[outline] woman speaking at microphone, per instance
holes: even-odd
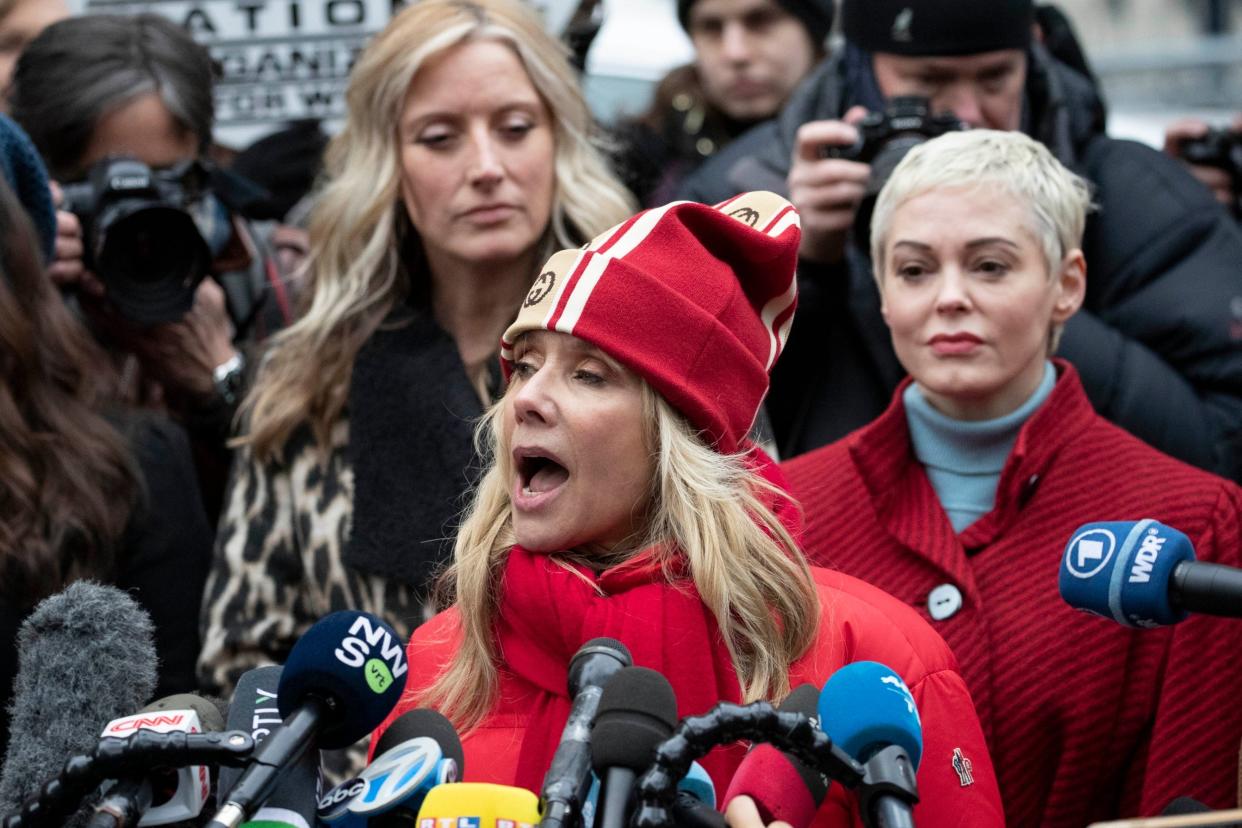
[[[812,560],[854,574],[919,608],[955,651],[987,733],[1010,825],[1078,828],[1096,820],[1160,812],[1176,796],[1188,795],[1214,807],[1231,807],[1236,790],[1242,683],[1242,623],[1201,617],[1165,629],[1133,630],[1074,610],[1058,597],[1058,560],[1076,528],[1089,521],[1155,519],[1187,533],[1201,558],[1240,565],[1239,487],[1159,453],[1096,415],[1072,364],[1052,358],[1061,328],[1082,303],[1087,282],[1081,243],[1089,194],[1085,183],[1062,166],[1042,145],[1017,132],[970,131],[937,138],[912,150],[894,172],[875,204],[871,242],[880,302],[896,354],[910,375],[879,419],[843,440],[783,465],[806,516],[806,551]],[[1129,305],[1124,312],[1147,318],[1148,343],[1158,351],[1190,355],[1199,343],[1168,339],[1180,313],[1214,315],[1222,327],[1230,324],[1230,308],[1206,308],[1191,294],[1185,308]],[[1177,255],[1154,240],[1151,255]]]
[[[775,464],[746,438],[791,323],[796,299],[794,272],[800,235],[797,214],[786,201],[769,193],[748,193],[716,207],[682,202],[641,213],[576,250],[561,251],[548,260],[502,340],[501,358],[508,385],[479,427],[491,461],[457,536],[454,562],[444,581],[452,590],[453,605],[414,632],[407,652],[415,668],[395,716],[414,706],[433,706],[448,715],[463,734],[466,778],[539,790],[569,713],[566,667],[584,641],[612,637],[628,646],[635,664],[657,670],[671,681],[681,716],[704,713],[720,701],[781,700],[794,685],[823,682],[840,666],[859,659],[883,662],[903,676],[920,708],[925,745],[916,817],[920,826],[1002,825],[997,788],[972,703],[947,647],[910,608],[850,577],[808,567],[797,545],[800,519]],[[850,825],[858,822],[852,798],[835,785],[818,814],[817,825]],[[743,755],[740,744],[712,751],[702,762],[723,792]],[[965,786],[951,764],[957,748],[974,763],[974,783]]]

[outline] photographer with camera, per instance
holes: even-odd
[[[131,402],[168,409],[186,424],[196,442],[198,466],[211,512],[216,512],[228,468],[226,439],[246,382],[246,348],[290,321],[292,292],[256,228],[242,214],[259,193],[251,183],[216,168],[206,157],[213,124],[213,67],[209,54],[182,29],[163,17],[146,14],[134,16],[94,15],[66,19],[48,27],[27,46],[17,64],[10,93],[12,115],[31,136],[59,186],[58,239],[50,275],[78,306],[95,334],[113,354]]]
[[[1101,131],[1103,106],[1091,80],[1054,58],[1036,36],[1032,0],[842,0],[844,46],[819,66],[774,120],[760,126],[718,154],[689,180],[682,196],[711,203],[756,187],[787,191],[803,215],[801,316],[791,335],[787,359],[775,371],[768,407],[783,455],[794,456],[836,439],[879,416],[904,373],[886,337],[864,235],[853,229],[866,192],[879,190],[872,166],[848,157],[825,157],[825,147],[850,147],[859,139],[858,125],[867,113],[883,113],[899,95],[926,97],[928,115],[949,112],[969,126],[1023,132],[1046,146],[1061,163],[1090,180],[1099,209],[1088,219],[1084,246],[1090,277],[1084,308],[1068,324],[1058,353],[1077,367],[1090,400],[1102,415],[1170,455],[1229,477],[1242,480],[1242,369],[1231,302],[1242,295],[1242,232],[1189,174],[1162,154],[1135,143],[1107,138]],[[937,133],[927,120],[917,130],[889,128],[887,134]]]
[[[1192,175],[1210,189],[1217,200],[1227,207],[1237,219],[1242,220],[1242,113],[1237,113],[1229,126],[1212,126],[1200,119],[1188,118],[1177,120],[1166,129],[1164,140],[1164,152],[1185,162]]]

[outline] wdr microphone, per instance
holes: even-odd
[[[595,813],[594,828],[625,828],[631,791],[636,777],[652,763],[655,748],[670,735],[678,720],[675,692],[666,677],[650,668],[631,666],[619,670],[603,689],[591,731],[590,744],[592,766],[600,781],[600,794]]]
[[[277,689],[277,702],[283,721],[258,747],[252,760],[210,824],[210,828],[235,828],[265,801],[285,773],[309,748],[340,749],[357,741],[379,725],[395,705],[403,689],[408,668],[401,642],[387,624],[371,614],[353,611],[337,611],[326,616],[309,629],[291,649]]]
[[[1196,561],[1193,547],[1186,534],[1150,519],[1135,521],[1099,522],[1082,525],[1070,539],[1062,559],[1059,580],[1060,595],[1071,606],[1113,620],[1125,626],[1147,628],[1184,621],[1190,611],[1225,617],[1242,617],[1242,570],[1216,564]]]
[[[824,775],[810,768],[791,755],[765,743],[756,743],[745,756],[731,780],[722,802],[727,803],[740,794],[752,797],[765,825],[777,820],[787,822],[794,828],[808,828],[828,792],[830,782]],[[794,690],[779,706],[779,710],[817,718],[821,690],[810,684],[803,684]]]
[[[112,720],[137,710],[149,701],[156,684],[156,655],[151,618],[130,595],[116,588],[81,580],[39,603],[23,623],[17,637],[18,667],[14,685],[10,738],[0,779],[0,812],[13,812],[46,781],[56,776],[70,757],[89,753],[98,745],[100,730]]]
[[[206,764],[176,768],[156,768],[150,773],[119,780],[105,794],[88,824],[88,828],[109,828],[128,825],[157,826],[195,818],[201,813],[210,793],[210,774]],[[113,720],[104,728],[102,736],[125,738],[142,729],[163,733],[188,733],[217,732],[223,730],[224,721],[215,705],[204,698],[191,694],[177,694],[153,702],[139,713]]]
[[[335,828],[384,828],[411,824],[429,791],[439,785],[458,782],[463,770],[464,755],[460,739],[452,725],[442,714],[430,709],[409,710],[394,721],[377,744],[374,760],[358,776],[329,791],[319,802],[318,821]]]
[[[842,666],[826,682],[818,701],[821,728],[835,744],[864,765],[864,780],[858,787],[860,806],[864,814],[873,817],[876,824],[890,827],[913,826],[912,807],[918,801],[915,776],[921,757],[923,746],[920,718],[913,697],[903,680],[889,667],[874,661],[859,661]]]
[[[486,783],[453,783],[438,786],[430,790],[417,815],[417,825],[421,828],[531,828],[539,822],[538,798],[531,792],[522,788]]]
[[[572,658],[568,671],[568,691],[573,700],[571,709],[559,743],[541,787],[541,828],[577,828],[592,782],[590,747],[590,726],[598,707],[603,688],[620,669],[631,666],[632,658],[628,650],[621,642],[608,638],[596,638],[585,643]]]

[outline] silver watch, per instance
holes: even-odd
[[[215,388],[225,402],[231,406],[238,403],[242,393],[244,382],[244,360],[239,350],[231,358],[213,368],[213,379]]]

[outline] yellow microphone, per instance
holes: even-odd
[[[486,783],[446,783],[430,788],[417,815],[417,828],[535,828],[540,821],[537,795],[523,788]]]

